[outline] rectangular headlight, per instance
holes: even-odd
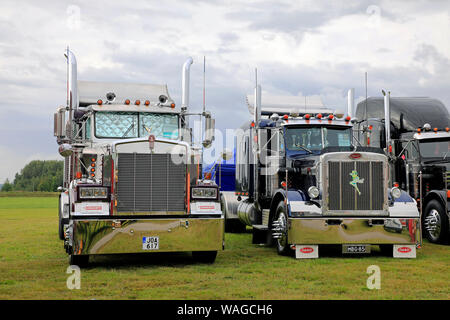
[[[210,188],[194,187],[196,188],[192,188],[192,198],[195,199],[217,199],[217,192],[218,192],[217,188]]]
[[[79,190],[79,195],[80,199],[107,199],[108,197],[108,188],[104,187],[80,187]]]

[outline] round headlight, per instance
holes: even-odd
[[[311,198],[314,199],[318,197],[320,193],[318,188],[316,186],[312,186],[308,189],[308,193]]]
[[[394,199],[398,199],[401,195],[401,190],[399,188],[395,187],[394,186],[391,190],[391,194]]]

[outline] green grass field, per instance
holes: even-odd
[[[293,258],[278,256],[275,249],[251,244],[251,234],[226,234],[226,250],[219,253],[216,261],[213,265],[196,264],[189,253],[100,256],[92,258],[88,269],[81,269],[81,290],[68,290],[66,284],[67,256],[57,235],[57,197],[0,197],[0,299],[450,299],[450,246],[435,245],[425,242],[423,249],[419,250],[417,259],[405,260],[384,257],[375,250],[370,256],[343,257],[337,252],[327,252],[325,256],[314,260],[297,260]],[[369,265],[378,265],[381,269],[381,290],[368,290],[366,284],[368,275],[366,271]]]

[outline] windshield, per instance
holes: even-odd
[[[95,115],[95,136],[98,138],[129,138],[144,137],[153,134],[156,138],[178,139],[179,133],[178,128],[179,120],[177,114],[142,113],[132,112],[97,112]]]
[[[450,141],[447,139],[430,139],[428,140],[421,140],[419,144],[421,156],[425,158],[441,158],[446,157],[444,156],[450,157]]]
[[[351,147],[351,128],[347,127],[329,127],[319,126],[317,127],[295,127],[287,128],[286,131],[285,138],[286,148],[291,151],[319,151],[328,147]]]

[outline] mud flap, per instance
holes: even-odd
[[[393,257],[396,258],[416,258],[416,246],[414,245],[393,245]]]
[[[319,250],[318,245],[297,245],[299,244],[295,245],[295,253],[296,259],[305,259],[318,258],[319,256]]]

